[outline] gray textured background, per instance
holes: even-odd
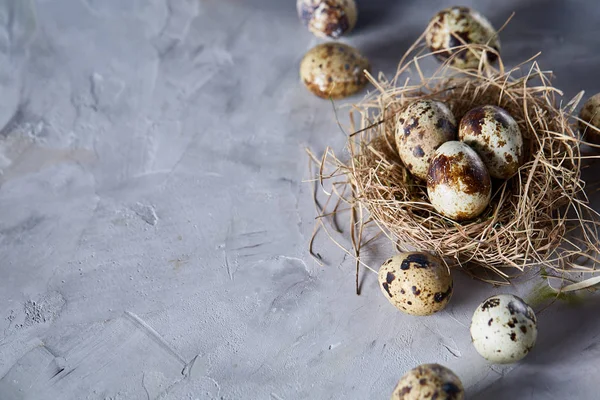
[[[318,42],[298,23],[293,0],[2,0],[0,6],[0,400],[27,399],[386,399],[402,373],[422,362],[442,362],[460,375],[471,399],[597,399],[600,347],[598,300],[591,298],[576,306],[557,304],[541,313],[539,343],[531,355],[515,368],[490,366],[471,348],[468,327],[473,308],[489,294],[501,292],[456,273],[457,291],[448,309],[438,315],[419,319],[400,314],[382,297],[372,274],[364,277],[362,297],[354,295],[353,262],[321,235],[316,248],[328,261],[322,268],[306,254],[315,216],[304,147],[320,152],[328,145],[341,152],[344,140],[335,124],[331,104],[310,95],[298,82],[298,64],[304,52]],[[554,71],[567,100],[584,88],[590,94],[599,91],[600,8],[591,1],[478,1],[476,7],[499,27],[514,10],[517,15],[501,36],[505,63],[512,65],[542,50],[541,67]],[[360,1],[359,27],[346,41],[360,48],[371,60],[375,71],[393,72],[398,60],[436,11],[452,2]],[[367,254],[374,266],[391,251],[383,245]],[[532,282],[510,290],[530,297],[537,284]]]

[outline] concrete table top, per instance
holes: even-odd
[[[488,295],[505,291],[524,294],[525,288],[496,289],[456,273],[456,294],[446,311],[424,319],[400,314],[381,296],[374,274],[364,274],[361,297],[354,294],[354,262],[323,235],[315,242],[327,265],[319,266],[307,252],[315,217],[305,147],[321,152],[329,145],[341,153],[345,140],[336,125],[332,104],[309,94],[298,80],[298,64],[304,53],[318,42],[298,21],[293,0],[1,0],[0,11],[0,399],[387,399],[400,376],[420,363],[439,362],[459,374],[471,399],[598,399],[600,326],[597,297],[575,306],[557,303],[540,314],[538,346],[522,363],[508,367],[489,366],[471,346],[468,327],[474,307]],[[599,92],[600,9],[594,1],[468,1],[499,27],[514,10],[517,14],[501,36],[504,61],[513,65],[541,51],[540,65],[555,72],[566,101],[580,91]],[[423,30],[431,15],[452,2],[360,0],[359,26],[344,41],[360,48],[371,60],[374,70],[392,74],[402,54]],[[382,245],[368,255],[375,266],[392,250]],[[336,103],[336,107],[359,100],[359,96]],[[337,240],[348,247],[348,236],[340,235]]]

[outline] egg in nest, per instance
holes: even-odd
[[[385,261],[381,267],[378,274],[380,287],[384,296],[398,309],[408,314],[420,316],[430,315],[443,309],[448,303],[452,294],[453,282],[450,272],[440,259],[427,253],[419,252],[409,252],[399,254]]]
[[[518,124],[507,111],[500,107],[492,105],[485,105],[473,109],[466,113],[460,121],[458,134],[459,140],[464,142],[476,151],[486,166],[492,178],[506,179],[514,175],[522,164],[523,156],[523,139]]]
[[[415,176],[423,180],[427,179],[427,174],[430,162],[436,149],[445,142],[455,140],[457,131],[456,120],[450,109],[442,102],[430,100],[419,100],[408,105],[397,117],[395,137],[399,155],[408,170]]]
[[[391,397],[391,400],[464,400],[464,389],[462,383],[456,374],[448,368],[438,364],[423,364],[407,372],[399,381]]]
[[[364,72],[370,70],[370,65],[367,59],[360,54],[358,50],[348,45],[339,43],[324,43],[316,46],[307,52],[300,63],[300,77],[307,88],[314,94],[320,97],[337,99],[349,96],[361,90],[368,82]]]
[[[600,92],[587,100],[581,110],[579,115],[580,119],[596,128],[596,129],[593,128],[580,121],[579,123],[579,127],[584,140],[594,144],[600,144]]]
[[[457,221],[462,221],[474,218],[481,214],[488,207],[491,197],[491,181],[489,173],[483,162],[476,152],[463,142],[450,141],[441,145],[436,152],[430,164],[427,179],[427,191],[430,202],[440,214]]]
[[[455,6],[441,11],[432,18],[426,33],[426,43],[432,52],[436,52],[435,56],[443,62],[454,55],[451,62],[454,67],[466,69],[471,68],[477,68],[484,51],[472,49],[465,49],[457,50],[452,48],[469,44],[476,44],[487,45],[499,53],[500,45],[497,33],[489,21],[482,15],[476,11],[466,7]],[[497,54],[488,51],[484,54],[487,62],[492,63],[497,59]]]
[[[357,21],[357,8],[354,0],[297,0],[297,7],[298,15],[301,20],[315,36],[322,38],[329,38],[336,39],[349,32],[353,29]]]
[[[470,329],[473,344],[479,354],[489,361],[500,364],[516,362],[526,356],[534,346],[537,338],[537,321],[534,311],[520,298],[510,294],[501,294],[486,299],[474,312]]]

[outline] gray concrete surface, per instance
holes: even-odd
[[[2,0],[0,10],[0,399],[386,399],[402,373],[422,362],[442,362],[461,376],[471,399],[597,399],[600,347],[600,324],[597,299],[591,298],[578,306],[557,304],[540,314],[540,341],[530,356],[515,367],[488,366],[471,347],[467,328],[473,308],[489,294],[501,292],[457,273],[457,292],[448,309],[432,318],[414,318],[397,313],[380,294],[373,275],[364,276],[362,297],[354,294],[353,262],[323,236],[315,244],[328,263],[321,267],[306,254],[315,216],[304,147],[320,152],[328,145],[340,150],[344,144],[329,103],[311,96],[299,83],[296,70],[304,52],[318,42],[298,22],[292,0]],[[510,65],[541,51],[540,64],[554,71],[567,100],[583,88],[590,94],[599,91],[600,9],[594,1],[548,1],[480,1],[475,5],[499,27],[514,10],[517,16],[502,35],[504,60]],[[359,47],[370,57],[376,70],[392,73],[399,58],[436,11],[451,2],[360,0],[359,27],[346,41]],[[367,255],[376,266],[391,250],[382,244]],[[509,290],[528,296],[534,283]]]

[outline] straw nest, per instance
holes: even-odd
[[[585,276],[586,282],[572,283],[567,289],[579,289],[597,283],[595,258],[598,251],[597,214],[588,204],[581,173],[583,160],[573,112],[584,92],[563,104],[562,93],[551,85],[551,72],[542,70],[534,57],[513,68],[505,68],[499,54],[497,68],[481,63],[477,70],[456,70],[448,61],[427,78],[420,69],[424,59],[436,55],[425,51],[422,36],[408,51],[401,61],[394,79],[388,80],[381,74],[378,79],[368,75],[376,90],[351,109],[351,132],[348,136],[347,153],[339,158],[329,147],[320,158],[308,151],[320,170],[317,179],[329,197],[324,207],[320,207],[315,232],[344,211],[349,209],[352,249],[345,249],[356,258],[358,291],[358,266],[362,265],[372,270],[361,257],[361,249],[383,233],[400,251],[417,250],[431,252],[443,257],[450,267],[460,268],[490,283],[507,285],[514,276],[530,271],[543,271],[564,280],[567,272],[581,271],[593,274]],[[455,114],[457,121],[473,107],[489,104],[500,106],[508,111],[518,123],[524,138],[526,160],[515,175],[505,181],[494,181],[490,206],[476,219],[459,224],[438,214],[429,202],[425,183],[415,180],[401,162],[395,146],[395,117],[408,103],[420,99],[433,99],[445,102]],[[466,51],[495,51],[487,46],[463,45]]]

